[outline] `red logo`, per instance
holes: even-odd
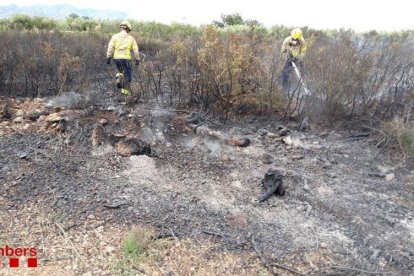
[[[26,262],[27,260],[27,267],[37,267],[37,249],[32,247],[30,248],[19,248],[21,247],[14,248],[7,245],[0,247],[0,253],[1,257],[0,262],[0,267],[5,264],[1,261],[6,258],[3,257],[8,257],[8,261],[9,267],[19,267],[21,263],[20,262],[20,258],[18,257],[27,257]],[[26,266],[24,265],[22,264],[22,266]]]

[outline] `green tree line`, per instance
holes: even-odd
[[[118,25],[121,20],[101,20],[75,14],[71,14],[62,20],[38,16],[31,16],[22,14],[18,14],[8,18],[0,20],[0,31],[66,31],[89,32],[97,32],[105,34],[116,32],[118,29]],[[254,31],[280,38],[289,35],[292,26],[275,25],[268,28],[264,26],[259,21],[252,19],[243,19],[239,13],[233,13],[235,14],[221,15],[220,20],[212,20],[212,24],[219,28],[223,32],[242,32]],[[181,23],[164,24],[152,21],[148,22],[130,20],[133,30],[139,35],[164,38],[175,36],[200,36],[204,26],[198,26]],[[367,35],[385,37],[389,36],[396,37],[403,39],[413,34],[414,30],[410,30],[388,33],[379,33],[374,30]],[[340,30],[317,30],[308,28],[305,26],[303,31],[306,36],[311,33],[321,36],[336,36]]]

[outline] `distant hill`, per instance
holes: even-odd
[[[62,19],[66,18],[69,14],[76,14],[80,16],[85,16],[90,17],[96,19],[124,19],[128,17],[128,14],[124,12],[111,10],[99,10],[87,8],[77,8],[68,4],[46,5],[19,6],[15,4],[5,6],[0,6],[0,18],[7,18],[12,16],[16,14],[25,14],[31,16],[40,16],[58,19]]]

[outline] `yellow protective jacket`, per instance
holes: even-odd
[[[292,36],[288,36],[284,41],[282,45],[281,52],[284,53],[289,53],[290,56],[294,58],[303,58],[305,53],[307,49],[305,41],[303,37],[301,37],[297,42],[295,46]]]
[[[135,39],[124,30],[120,30],[122,31],[114,35],[113,35],[108,45],[107,58],[120,59],[124,59],[131,60],[131,50],[134,54],[134,58],[139,60],[139,51],[138,46]]]

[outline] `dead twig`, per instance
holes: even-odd
[[[68,235],[62,227],[57,223],[55,223],[55,224],[60,230],[62,234],[67,241],[69,241],[70,245],[71,245],[74,251],[82,263],[86,264],[83,259],[76,247],[75,245],[71,240]]]
[[[106,220],[101,223],[100,223],[93,227],[96,228],[97,228],[101,226],[105,225],[109,222],[113,220],[113,218],[108,219]]]
[[[268,262],[259,250],[258,250],[256,245],[254,241],[254,237],[252,235],[251,239],[250,239],[246,237],[246,240],[250,243],[256,254],[258,256],[262,263],[265,268],[273,275],[277,275],[277,274],[273,269],[272,265],[268,263]]]
[[[82,223],[76,223],[74,224],[73,224],[69,226],[65,227],[65,229],[64,229],[66,232],[73,228],[77,227],[82,226]]]
[[[359,133],[351,135],[350,135],[345,138],[355,140],[366,138],[370,136],[370,133]]]
[[[222,237],[223,235],[224,234],[214,232],[209,230],[203,230],[202,233],[209,235],[218,237]]]
[[[193,131],[194,135],[195,134],[197,133],[197,128],[203,125],[209,121],[206,121],[208,120],[204,121],[195,126],[194,130]]]
[[[184,113],[189,114],[193,112],[186,110],[181,110],[169,109],[155,108],[147,107],[143,107],[143,109],[152,110],[165,111],[179,113]]]
[[[106,161],[109,159],[97,157],[96,156],[82,155],[72,154],[58,153],[61,155],[68,157],[77,157],[82,159],[85,158],[93,159],[98,160]],[[82,161],[84,161],[83,159]]]
[[[181,243],[180,242],[179,240],[171,228],[167,227],[165,227],[171,234],[174,239],[175,239],[177,243]]]
[[[384,146],[386,146],[388,142],[388,138],[386,137],[385,137],[379,141],[375,146],[377,148],[381,147],[384,143]]]
[[[300,275],[306,275],[295,270],[294,269],[284,265],[276,263],[272,263],[269,265],[274,266],[276,266],[277,267],[288,271],[295,274]]]
[[[175,237],[170,233],[162,233],[160,234],[159,234],[155,237],[152,239],[155,240],[164,239],[172,237]]]
[[[121,207],[121,206],[130,205],[130,203],[126,202],[116,202],[114,203],[107,203],[103,205],[105,207],[111,209],[115,209]]]
[[[59,167],[59,164],[55,161],[53,157],[41,150],[37,149],[34,149],[33,147],[33,149],[35,153],[36,156],[39,153],[50,159],[56,167]]]
[[[362,127],[366,128],[374,132],[376,132],[380,133],[384,135],[385,135],[387,134],[383,131],[379,129],[366,125],[362,125]]]
[[[371,271],[370,271],[354,268],[350,267],[340,266],[332,266],[329,268],[334,268],[344,270],[354,271],[357,272],[369,274],[392,274],[394,273],[388,272]]]
[[[208,122],[212,123],[218,126],[223,126],[223,124],[210,120],[212,119],[208,119],[204,121],[195,126],[194,131],[193,129],[194,134],[196,134],[197,128],[203,125]]]
[[[255,252],[260,259],[262,263],[268,270],[272,275],[279,275],[279,273],[276,273],[273,268],[273,267],[277,267],[285,270],[298,275],[306,275],[292,268],[288,267],[288,266],[273,262],[274,263],[269,263],[267,259],[265,258],[261,252],[257,247],[254,241],[254,237],[252,235],[251,239],[250,239],[246,237],[247,241],[251,244]]]

